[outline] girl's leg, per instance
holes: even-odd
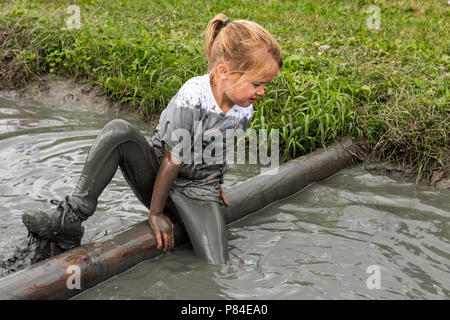
[[[172,211],[176,210],[177,215],[181,218],[191,241],[194,250],[197,256],[202,260],[210,264],[225,264],[228,260],[227,231],[221,207],[217,202],[201,201],[190,199],[175,188],[171,191],[170,200],[170,206]]]
[[[60,202],[55,210],[50,212],[38,211],[24,214],[22,218],[24,223],[32,235],[54,242],[64,249],[69,249],[79,245],[84,232],[81,222],[93,214],[97,205],[97,199],[114,175],[119,166],[125,178],[140,201],[149,208],[154,182],[159,166],[157,159],[153,149],[142,134],[126,121],[117,119],[110,122],[105,126],[93,144],[87,158],[80,178],[73,193]]]
[[[113,120],[106,125],[95,141],[86,160],[82,173],[73,193],[70,197],[70,203],[80,211],[80,215],[83,220],[87,218],[94,213],[97,205],[97,199],[113,177],[118,167],[120,167],[124,177],[139,200],[149,209],[150,205],[154,182],[159,167],[159,163],[153,149],[142,134],[130,124],[123,120]]]

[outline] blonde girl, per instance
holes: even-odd
[[[192,158],[188,160],[177,146],[180,140],[174,138],[179,132],[187,133],[193,149],[196,141],[200,141],[203,151],[209,145],[204,136],[210,130],[222,131],[224,138],[226,129],[248,129],[253,113],[252,103],[264,95],[264,86],[275,77],[282,65],[281,49],[276,40],[259,24],[245,20],[231,20],[223,14],[218,14],[208,22],[205,37],[205,43],[208,62],[208,73],[188,80],[171,100],[162,113],[150,143],[128,122],[117,119],[108,123],[96,139],[89,153],[79,180],[73,192],[57,203],[57,208],[46,212],[40,211],[23,214],[23,222],[34,237],[52,242],[61,250],[67,250],[80,245],[84,230],[81,223],[95,212],[98,198],[119,167],[137,197],[149,210],[148,220],[157,240],[157,247],[165,252],[174,248],[174,226],[167,213],[175,215],[185,226],[196,254],[199,258],[209,263],[222,264],[228,260],[226,229],[222,211],[228,201],[221,186],[227,165],[220,161],[210,163]]]

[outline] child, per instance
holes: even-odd
[[[84,230],[81,223],[94,213],[98,198],[119,167],[136,196],[149,210],[148,222],[155,234],[158,248],[166,252],[174,248],[174,225],[165,213],[172,212],[182,221],[188,233],[195,252],[199,258],[209,263],[222,264],[228,260],[227,240],[224,219],[222,214],[223,204],[228,202],[221,186],[226,168],[226,164],[188,162],[177,148],[171,136],[180,130],[188,132],[192,140],[198,141],[198,135],[212,129],[221,131],[225,137],[225,129],[248,129],[252,115],[252,103],[264,93],[264,86],[275,77],[282,65],[281,49],[275,39],[260,25],[246,20],[230,21],[224,14],[219,14],[209,21],[206,32],[206,50],[208,61],[208,74],[192,78],[185,83],[163,111],[150,143],[130,124],[122,120],[113,120],[106,125],[94,142],[87,158],[80,178],[72,194],[61,201],[53,212],[36,212],[23,214],[23,222],[33,236],[51,241],[64,251],[80,245]]]

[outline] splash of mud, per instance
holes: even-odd
[[[0,261],[0,272],[3,268],[3,274],[0,274],[0,277],[5,276],[33,264],[44,260],[61,253],[65,251],[53,242],[36,237],[29,233],[26,244],[22,243],[15,247],[15,250],[9,258]]]

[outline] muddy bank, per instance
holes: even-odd
[[[411,182],[416,182],[417,176],[411,174],[411,168],[405,167],[388,162],[377,162],[372,159],[368,159],[363,165],[364,169],[374,174],[383,176],[402,177],[407,180]],[[430,178],[428,181],[420,180],[419,183],[420,184],[426,185],[434,187],[438,189],[450,189],[450,172],[449,168],[445,167],[433,169],[430,174]]]
[[[2,92],[13,98],[30,100],[51,107],[67,110],[90,111],[100,113],[112,113],[116,115],[126,115],[137,120],[142,118],[136,111],[131,109],[126,103],[119,104],[110,100],[101,88],[97,85],[92,85],[60,76],[51,74],[43,74],[39,79],[20,89],[8,90],[3,90]],[[149,125],[154,125],[157,121],[160,115],[155,115],[155,119]]]
[[[38,102],[48,106],[64,109],[73,109],[100,112],[119,110],[118,106],[110,104],[100,88],[95,87],[58,76],[47,74],[42,76],[40,80],[36,81],[21,89],[3,91],[14,98],[25,99]]]

